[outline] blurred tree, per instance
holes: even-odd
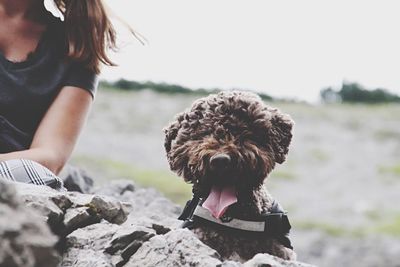
[[[111,83],[111,86],[114,87],[127,90],[131,89],[141,89],[141,84],[134,81],[130,81],[123,79],[121,79],[115,82],[116,83]]]
[[[329,87],[321,90],[320,95],[322,100],[326,103],[338,102],[340,101],[350,103],[379,103],[400,102],[400,96],[395,94],[391,93],[385,89],[380,88],[372,90],[368,90],[364,88],[358,83],[345,83],[345,81],[339,91],[336,91]]]
[[[140,90],[149,89],[159,93],[174,94],[187,94],[203,96],[207,95],[211,93],[217,93],[223,90],[218,89],[206,89],[202,88],[196,89],[192,89],[182,86],[173,84],[161,83],[155,83],[150,81],[142,82],[132,81],[121,79],[115,82],[103,81],[100,82],[100,86],[108,88],[114,88],[118,89],[139,91]],[[264,93],[260,93],[259,96],[264,100],[273,101],[274,99],[270,96]]]
[[[330,87],[323,89],[320,92],[320,96],[323,102],[328,103],[336,103],[341,101],[341,98],[339,94]]]
[[[269,95],[262,93],[257,94],[260,96],[262,100],[267,101],[273,101],[274,99]]]

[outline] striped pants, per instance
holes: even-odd
[[[63,184],[62,180],[53,173],[48,169],[40,164],[34,161],[23,159],[14,159],[0,162],[0,179],[5,179],[10,181],[17,182],[39,185],[45,185],[57,190],[64,190]]]

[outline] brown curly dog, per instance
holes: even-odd
[[[265,105],[257,95],[247,92],[233,91],[210,95],[195,101],[190,109],[177,115],[175,121],[165,128],[165,148],[171,170],[183,177],[185,181],[193,184],[194,199],[188,203],[181,218],[186,219],[185,227],[189,227],[203,242],[218,251],[223,259],[246,261],[258,253],[268,253],[286,259],[294,260],[296,256],[287,237],[290,227],[286,214],[267,192],[264,181],[277,163],[284,163],[291,142],[293,122],[291,118],[277,109]]]

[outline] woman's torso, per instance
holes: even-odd
[[[63,33],[63,25],[58,21],[54,19],[43,34],[39,41],[35,50],[27,59],[20,62],[13,62],[9,60],[0,52],[0,153],[4,153],[26,149],[29,147],[35,132],[42,118],[60,89],[65,86],[76,86],[87,90],[93,95],[97,85],[96,75],[92,71],[88,70],[81,64],[65,60],[65,53]]]

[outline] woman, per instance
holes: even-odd
[[[84,124],[95,93],[101,64],[114,65],[106,55],[107,49],[115,49],[115,33],[101,0],[0,0],[0,179],[5,178],[9,180],[50,186],[57,189],[62,188],[62,183],[56,175],[60,172],[70,155]],[[48,11],[53,6],[52,13]]]

